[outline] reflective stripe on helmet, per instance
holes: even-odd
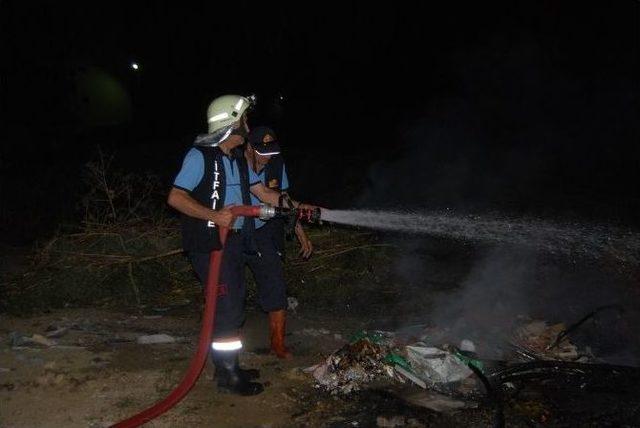
[[[225,112],[218,114],[208,119],[209,124],[210,123],[229,118],[229,114]]]

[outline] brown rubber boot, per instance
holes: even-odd
[[[270,337],[271,339],[271,350],[278,358],[285,359],[292,359],[293,356],[289,349],[286,348],[284,342],[286,327],[286,310],[282,309],[277,311],[269,312]]]

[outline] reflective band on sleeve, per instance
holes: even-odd
[[[209,123],[221,120],[226,119],[229,117],[229,114],[225,112],[218,114],[208,119],[208,121]]]
[[[239,111],[243,105],[244,103],[244,99],[239,99],[234,108],[237,111]]]
[[[223,342],[212,342],[210,347],[214,350],[219,351],[231,351],[238,350],[242,349],[242,343],[239,339],[235,341]]]

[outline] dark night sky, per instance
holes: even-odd
[[[32,220],[54,222],[70,214],[55,207],[60,188],[65,188],[98,143],[115,152],[126,168],[158,172],[168,184],[193,136],[205,128],[205,107],[217,95],[230,92],[257,93],[261,104],[253,123],[272,123],[281,132],[298,190],[323,203],[346,206],[352,198],[364,204],[479,207],[507,205],[522,212],[537,207],[565,209],[567,205],[592,206],[594,201],[621,208],[615,212],[628,219],[640,209],[638,107],[639,1],[597,2],[521,1],[471,5],[465,2],[379,4],[340,2],[318,4],[233,2],[220,9],[217,2],[190,2],[186,5],[164,2],[0,2],[3,58],[1,88],[3,125],[2,174],[3,223],[21,210],[36,210],[46,202],[57,215]],[[85,76],[99,74],[107,90],[91,92],[93,87],[77,84]],[[42,188],[30,171],[36,168],[47,177],[47,189],[24,194],[15,187]],[[129,66],[134,59],[142,66],[136,73]],[[276,94],[284,94],[285,102],[274,104]]]

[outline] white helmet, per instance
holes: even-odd
[[[195,143],[197,145],[214,147],[220,144],[229,136],[244,113],[255,104],[255,96],[244,97],[239,95],[225,95],[217,98],[212,101],[207,110],[208,134],[202,134],[197,137]]]

